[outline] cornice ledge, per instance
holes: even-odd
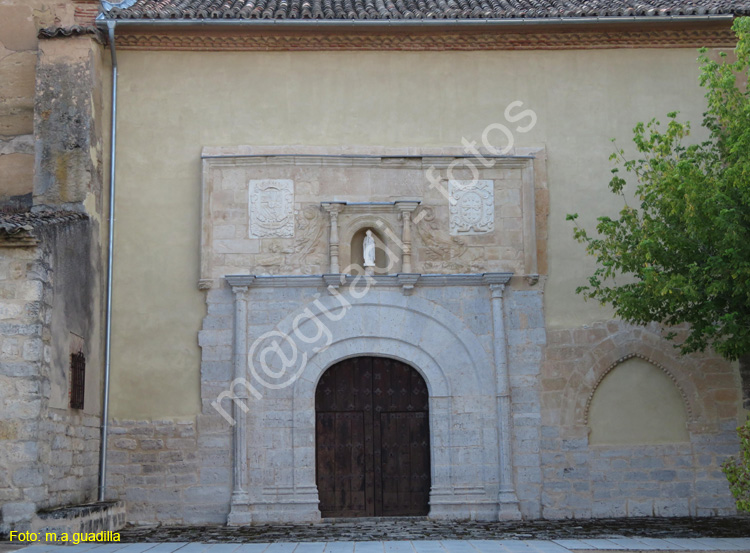
[[[631,48],[736,47],[736,37],[727,24],[724,28],[648,29],[630,29],[622,31],[550,32],[501,33],[493,32],[465,33],[455,32],[436,34],[412,33],[389,33],[385,34],[358,32],[343,33],[312,33],[248,34],[181,34],[143,30],[124,31],[118,38],[118,47],[122,49],[224,51],[313,51],[336,50],[462,50],[545,50],[568,49]]]
[[[224,277],[227,281],[233,288],[238,287],[245,287],[252,286],[257,278],[253,275],[228,275]]]
[[[487,285],[504,285],[508,283],[513,275],[513,273],[485,273],[482,275],[483,279],[483,283]]]
[[[318,287],[331,285],[333,279],[342,285],[355,283],[362,279],[367,279],[371,285],[379,287],[392,287],[415,286],[433,287],[446,286],[481,286],[493,284],[507,284],[514,273],[506,273],[448,274],[423,274],[415,273],[387,275],[360,276],[346,275],[270,275],[263,276],[253,275],[228,275],[224,277],[231,287],[245,286],[262,287]]]

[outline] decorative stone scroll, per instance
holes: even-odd
[[[450,222],[450,235],[484,234],[494,231],[494,180],[449,180]]]
[[[276,237],[289,238],[294,236],[294,185],[292,180],[286,179],[265,179],[261,180],[250,180],[248,189],[249,205],[249,216],[250,220],[249,233],[250,238]]]

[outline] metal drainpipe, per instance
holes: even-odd
[[[111,131],[109,221],[107,276],[105,354],[104,383],[101,428],[100,463],[98,501],[105,501],[106,481],[109,400],[111,344],[113,261],[115,198],[115,179],[117,104],[117,86],[118,72],[115,41],[115,21],[109,19],[107,26],[112,64]]]

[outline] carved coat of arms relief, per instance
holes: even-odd
[[[293,181],[288,179],[249,180],[249,214],[250,218],[249,233],[249,238],[260,238],[269,237],[290,238],[294,236],[294,196]]]
[[[451,235],[461,235],[482,234],[494,231],[494,181],[490,180],[461,181],[457,180],[449,180],[449,219]]]

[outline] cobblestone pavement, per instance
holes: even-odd
[[[215,526],[192,526],[128,527],[121,532],[121,539],[128,542],[192,542],[197,541],[209,543],[230,542],[312,542],[403,540],[485,540],[489,539],[544,540],[575,538],[611,538],[632,537],[655,538],[731,538],[750,537],[750,517],[707,517],[703,518],[640,518],[505,522],[447,522],[426,520],[421,518],[335,520],[316,524],[300,525],[272,525],[237,527]]]

